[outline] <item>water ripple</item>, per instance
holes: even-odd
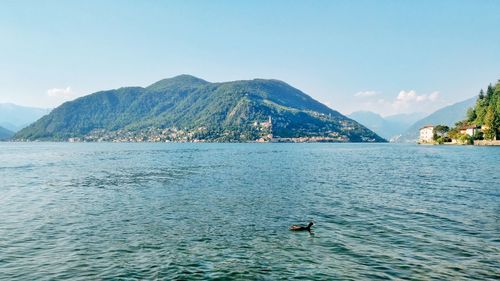
[[[0,151],[0,280],[78,280],[109,279],[132,280],[205,280],[209,279],[264,280],[498,280],[500,276],[500,165],[492,165],[485,169],[475,163],[500,163],[500,152],[497,148],[429,147],[402,145],[326,144],[129,144],[1,143]],[[314,234],[289,232],[287,228],[292,223],[303,223],[313,219],[316,223]]]

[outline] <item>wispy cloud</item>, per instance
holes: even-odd
[[[392,106],[398,111],[407,109],[413,107],[417,105],[421,105],[434,102],[439,99],[439,92],[435,91],[429,94],[418,95],[415,90],[405,91],[401,90],[395,100],[392,102]]]
[[[378,95],[378,92],[370,90],[368,91],[361,91],[354,94],[355,97],[372,97]]]
[[[375,91],[362,91],[353,95],[360,99],[357,110],[367,110],[379,113],[383,115],[397,114],[400,113],[423,112],[430,112],[438,108],[443,105],[438,91],[420,94],[413,90],[401,90],[395,97],[389,98],[382,93]]]
[[[70,99],[74,97],[75,95],[70,86],[69,86],[65,88],[55,88],[49,89],[47,90],[47,94],[49,97],[63,99]]]

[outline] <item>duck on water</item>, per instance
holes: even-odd
[[[311,232],[311,227],[315,224],[312,222],[308,222],[310,223],[306,226],[302,225],[293,225],[289,227],[289,230],[294,231],[306,231]]]

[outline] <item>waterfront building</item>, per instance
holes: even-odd
[[[428,125],[421,128],[420,127],[419,143],[429,143],[433,142],[434,130],[434,126],[432,125]]]

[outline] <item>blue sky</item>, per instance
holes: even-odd
[[[286,82],[345,114],[358,110],[371,110],[385,115],[406,112],[430,112],[438,108],[476,95],[479,89],[500,78],[500,1],[243,1],[215,1],[3,1],[0,5],[0,101],[40,107],[54,107],[67,100],[101,90],[129,86],[146,86],[160,79],[186,73],[214,82],[258,78],[275,78]]]

